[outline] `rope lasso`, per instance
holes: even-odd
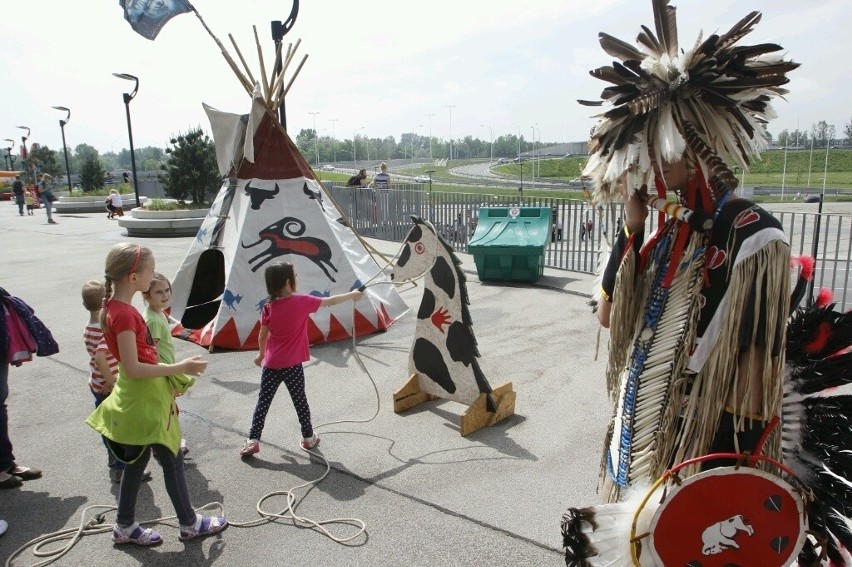
[[[318,484],[331,473],[330,463],[322,454],[306,449],[301,450],[323,461],[326,469],[321,476],[288,489],[270,492],[261,497],[255,506],[260,518],[244,522],[228,521],[229,525],[238,528],[248,528],[260,526],[278,520],[290,520],[298,527],[316,530],[335,542],[344,544],[358,537],[366,531],[366,523],[358,518],[333,518],[325,520],[316,520],[296,514],[297,502],[296,490]],[[109,533],[113,528],[112,523],[106,524],[106,513],[117,510],[115,505],[94,504],[83,509],[78,527],[61,530],[39,536],[23,544],[8,557],[4,567],[11,567],[12,561],[28,548],[33,547],[33,556],[47,558],[29,567],[43,567],[58,560],[69,552],[83,536]],[[376,383],[358,352],[354,316],[355,306],[353,302],[352,343],[354,356],[373,386],[376,402],[374,413],[367,419],[346,419],[320,423],[315,429],[343,423],[368,423],[377,417],[381,408],[379,391]],[[361,290],[378,285],[393,285],[399,287],[406,284],[414,284],[428,273],[428,268],[420,275],[396,282],[392,281],[374,281],[399,257],[399,252],[361,286]],[[277,513],[262,508],[265,501],[277,496],[286,496],[286,507]],[[342,524],[358,528],[349,536],[334,535],[326,526],[332,524]],[[177,519],[175,515],[139,522],[140,525],[170,525],[167,521]],[[196,508],[196,512],[214,508],[224,512],[224,506],[216,501]],[[44,547],[63,540],[69,540],[65,545],[57,549],[43,550]],[[93,509],[100,509],[100,513],[87,520],[87,515]]]

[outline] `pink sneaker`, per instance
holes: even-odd
[[[301,442],[301,447],[306,450],[310,450],[320,443],[320,437],[315,434],[309,438],[303,438]]]
[[[255,439],[247,439],[239,453],[241,457],[249,457],[259,452],[260,450],[259,441]]]

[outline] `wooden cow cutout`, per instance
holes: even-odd
[[[483,427],[499,422],[514,413],[515,393],[510,382],[492,390],[478,363],[479,354],[468,307],[469,301],[465,276],[451,247],[438,236],[432,224],[418,217],[412,217],[415,226],[408,233],[390,278],[397,281],[425,276],[424,294],[418,312],[414,342],[409,357],[409,380],[394,396],[394,412],[400,413],[425,401],[438,398],[454,400],[469,406],[460,421],[461,434],[465,436]]]

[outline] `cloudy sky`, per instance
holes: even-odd
[[[588,76],[588,70],[611,62],[596,42],[599,30],[632,42],[641,23],[653,28],[650,0],[536,0],[525,2],[502,0],[432,0],[420,3],[379,0],[302,0],[296,24],[283,41],[302,40],[296,57],[309,56],[286,100],[289,131],[294,134],[315,124],[320,135],[351,139],[355,131],[377,138],[415,131],[446,139],[520,133],[530,141],[534,124],[545,142],[584,140],[593,122],[591,109],[577,105],[576,98],[596,98],[604,84]],[[65,115],[50,106],[64,105],[73,111],[66,132],[69,147],[85,141],[103,152],[129,147],[122,94],[133,84],[113,77],[113,71],[138,75],[141,89],[131,106],[135,147],[166,145],[171,135],[199,125],[210,131],[201,102],[229,112],[248,112],[249,99],[198,19],[191,12],[172,19],[153,42],[137,35],[125,21],[118,0],[30,0],[4,3],[0,18],[0,76],[3,80],[0,110],[0,138],[20,138],[19,124],[31,127],[31,141],[62,148],[58,120]],[[850,98],[852,11],[847,0],[676,0],[681,45],[692,44],[699,33],[723,32],[753,9],[763,11],[763,20],[745,43],[779,42],[791,57],[803,66],[792,74],[789,97],[774,104],[779,117],[768,129],[775,134],[785,128],[807,128],[820,119],[835,125],[839,133],[852,118]],[[274,55],[269,21],[286,19],[291,3],[266,0],[195,0],[195,6],[215,35],[233,52],[227,35],[232,33],[257,78],[259,68],[252,27],[256,24],[268,68]]]

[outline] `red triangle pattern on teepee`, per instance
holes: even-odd
[[[329,342],[351,338],[351,336],[349,332],[334,315],[330,315],[329,328],[329,332],[326,341]]]
[[[308,321],[308,338],[310,344],[316,344],[320,343],[325,342],[325,338],[320,330],[313,320],[309,318]]]
[[[379,330],[387,330],[393,323],[393,318],[389,314],[386,309],[384,304],[380,303],[379,307],[377,310]]]
[[[317,179],[314,173],[270,110],[263,115],[253,137],[254,153],[254,164],[244,157],[237,172],[237,178],[242,179],[285,180],[303,177],[310,179]]]
[[[354,312],[354,319],[356,336],[368,335],[377,332],[379,329],[374,326],[372,322],[360,312],[357,308]]]
[[[245,349],[246,347],[241,343],[234,318],[229,318],[223,327],[216,333],[211,342],[213,346],[230,349]]]

